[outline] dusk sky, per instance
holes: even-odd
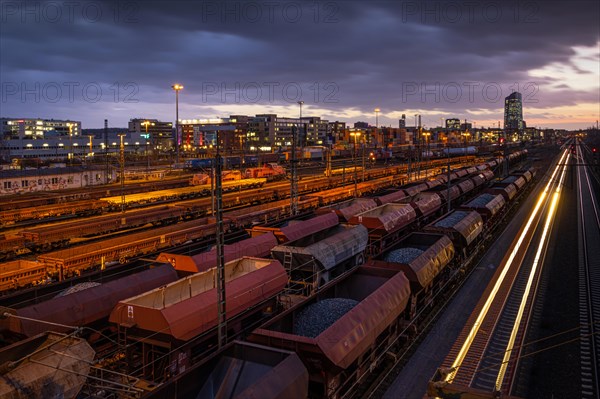
[[[178,82],[185,87],[180,93],[179,115],[181,119],[226,117],[232,114],[274,113],[292,117],[299,115],[298,100],[304,101],[303,115],[350,122],[365,121],[375,124],[374,108],[380,108],[379,125],[397,127],[400,114],[407,114],[407,125],[414,125],[414,114],[421,114],[426,127],[439,126],[441,118],[457,117],[476,123],[477,127],[492,126],[503,120],[503,99],[515,89],[523,94],[524,118],[529,126],[563,128],[584,128],[595,124],[600,117],[600,1],[580,1],[294,1],[76,1],[0,1],[0,117],[34,117],[81,120],[84,128],[101,128],[106,117],[111,127],[123,127],[134,117],[175,121],[175,94],[170,85]]]

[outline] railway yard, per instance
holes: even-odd
[[[597,341],[598,299],[594,247],[600,239],[594,182],[585,169],[569,167],[584,160],[585,146],[575,142],[571,148],[543,147],[486,157],[467,156],[429,160],[418,167],[418,175],[406,165],[377,165],[365,170],[307,174],[299,180],[297,214],[291,215],[290,181],[253,178],[223,182],[222,204],[228,345],[217,349],[219,324],[216,281],[217,249],[214,245],[217,229],[211,185],[189,185],[187,177],[108,188],[99,187],[9,199],[0,206],[0,327],[3,391],[38,398],[52,386],[69,398],[186,398],[231,397],[282,398],[393,398],[452,397],[573,397],[599,394],[595,372],[599,345]],[[577,378],[576,361],[566,362],[573,374],[566,376],[548,366],[545,338],[560,336],[569,326],[589,369],[589,379],[558,392],[559,381]],[[581,245],[582,258],[562,259],[558,247]],[[580,208],[583,226],[561,209],[559,200]],[[561,262],[587,278],[560,279]],[[574,242],[558,239],[551,227],[566,225]],[[548,305],[567,313],[563,326],[549,313]],[[569,303],[559,301],[553,292],[562,290]],[[578,195],[572,187],[589,187]],[[585,292],[579,298],[568,287]],[[532,299],[539,290],[542,301]]]

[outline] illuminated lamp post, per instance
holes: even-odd
[[[179,147],[179,126],[178,105],[178,97],[179,91],[183,89],[184,87],[183,85],[179,84],[175,84],[171,86],[174,91],[175,89],[176,97],[176,132],[175,136],[176,158],[176,163],[179,163],[180,156]]]

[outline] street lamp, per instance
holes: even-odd
[[[178,97],[179,91],[183,89],[184,87],[183,85],[179,84],[175,84],[171,86],[174,91],[175,89],[176,95],[176,133],[175,137],[176,157],[176,163],[179,163],[179,155],[180,157],[179,148],[179,127],[178,106]]]
[[[357,138],[360,137],[361,133],[359,132],[351,132],[350,135],[354,137],[354,144],[353,157],[354,175],[354,179],[355,197],[357,197],[357,166],[356,164],[357,156],[356,152],[357,148]]]
[[[430,153],[429,148],[430,150],[429,142],[429,138],[431,134],[430,132],[424,132],[421,134],[425,137],[426,143],[426,151],[427,163],[426,167],[427,171],[426,172],[426,176],[428,176],[430,164],[429,166],[430,158]]]
[[[150,139],[149,135],[148,134],[148,126],[155,126],[155,123],[147,120],[143,122],[142,121],[141,125],[145,126],[145,131],[146,135],[145,140],[146,138],[146,155],[147,159],[146,172],[146,180],[150,179],[149,178],[150,160],[150,158],[148,146]]]

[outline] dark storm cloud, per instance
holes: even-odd
[[[372,116],[374,107],[382,108],[381,122],[392,123],[383,116],[391,111],[428,110],[465,116],[467,108],[501,112],[503,98],[516,88],[536,98],[535,108],[574,104],[596,98],[594,93],[567,90],[551,76],[532,79],[527,72],[557,62],[570,66],[575,46],[594,46],[598,41],[598,2],[594,1],[480,1],[374,1],[370,2],[350,1],[213,1],[27,2],[2,0],[0,12],[0,78],[2,85],[2,115],[71,117],[82,119],[87,126],[98,126],[105,117],[114,118],[122,127],[130,117],[146,115],[173,120],[173,94],[169,86],[177,80],[185,84],[181,107],[181,117],[211,117],[223,112],[223,105],[230,106],[230,113],[236,113],[239,105],[263,104],[266,111],[269,106],[295,104],[295,89],[300,86],[306,106],[325,110],[331,115],[351,108]]]

